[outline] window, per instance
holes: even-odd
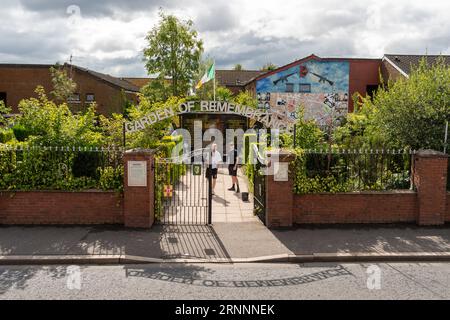
[[[69,102],[74,103],[79,103],[80,101],[80,95],[79,93],[75,93],[71,95],[68,99]]]
[[[373,99],[374,95],[378,89],[378,85],[367,85],[366,88],[367,95],[372,99]]]
[[[294,90],[294,84],[290,83],[287,83],[286,86],[286,92],[293,92]]]
[[[91,103],[95,102],[95,94],[94,94],[88,93],[90,94],[86,94],[86,101],[87,103]]]
[[[5,92],[0,92],[0,100],[1,102],[2,100],[6,107],[7,103],[7,93]]]
[[[299,92],[302,93],[310,93],[311,91],[311,84],[299,84]]]

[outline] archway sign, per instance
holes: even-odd
[[[240,115],[257,121],[264,125],[267,128],[276,129],[282,132],[290,131],[293,127],[296,121],[285,114],[265,109],[256,109],[252,107],[232,103],[223,101],[189,101],[178,105],[170,106],[150,112],[138,120],[129,121],[124,123],[125,132],[130,133],[142,130],[160,121],[179,115],[197,113],[210,113]]]

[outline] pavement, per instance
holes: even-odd
[[[372,261],[450,261],[450,230],[448,226],[437,228],[426,228],[409,225],[375,226],[337,226],[310,228],[305,227],[277,230],[269,230],[259,221],[236,223],[216,223],[211,226],[170,226],[156,225],[151,230],[132,229],[116,226],[78,226],[72,227],[50,226],[0,226],[0,264],[99,264],[183,262],[202,263],[297,262],[349,262]]]

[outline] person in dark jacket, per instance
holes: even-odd
[[[229,150],[227,154],[227,158],[229,175],[231,176],[232,180],[232,187],[227,190],[231,191],[235,191],[240,194],[239,182],[237,176],[239,157],[237,148],[234,143],[230,143],[229,148]]]

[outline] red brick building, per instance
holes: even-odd
[[[273,109],[285,113],[289,116],[296,117],[297,106],[302,105],[305,109],[305,117],[325,123],[327,115],[333,109],[343,116],[354,109],[352,96],[356,93],[363,95],[370,94],[379,87],[379,78],[381,63],[381,59],[345,58],[321,58],[315,55],[311,55],[276,69],[257,76],[246,83],[244,89],[252,93],[258,100],[259,107],[265,109]]]
[[[78,111],[83,110],[90,104],[94,102],[97,104],[97,110],[99,114],[110,115],[113,113],[122,113],[126,100],[136,103],[138,100],[137,94],[139,91],[139,87],[128,81],[108,75],[77,66],[65,64],[64,67],[72,77],[77,84],[77,90],[73,97],[71,97],[69,104],[73,111]],[[53,89],[50,72],[52,65],[4,64],[0,64],[0,99],[13,109],[12,113],[19,113],[18,106],[21,100],[32,97],[36,97],[35,90],[37,86],[43,86],[48,95]]]

